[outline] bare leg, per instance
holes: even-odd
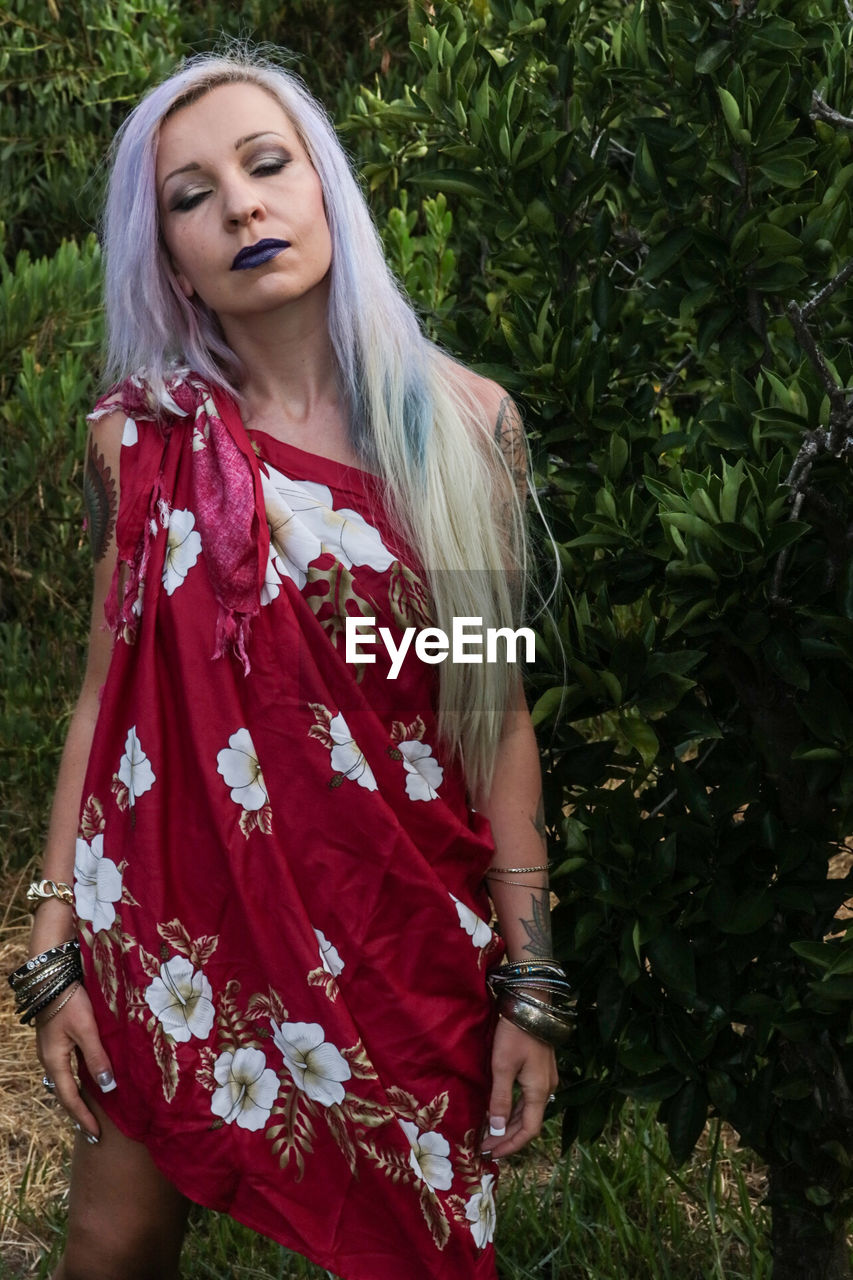
[[[85,1100],[97,1117],[102,1138],[96,1146],[79,1134],[73,1151],[67,1246],[52,1280],[178,1280],[179,1259],[190,1202],[158,1171],[145,1147],[122,1134],[89,1095]]]

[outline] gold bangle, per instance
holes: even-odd
[[[484,876],[488,876],[493,873],[498,874],[522,874],[545,871],[549,871],[549,863],[522,867],[504,867],[492,866],[486,869]]]
[[[42,902],[55,897],[70,906],[74,906],[74,896],[73,889],[68,884],[47,879],[43,879],[39,881],[33,881],[29,886],[26,893],[26,898],[31,910],[35,910]]]

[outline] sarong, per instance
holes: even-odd
[[[121,404],[125,411],[117,538],[125,591],[114,648],[85,779],[75,861],[75,903],[87,986],[118,1088],[98,1099],[121,1131],[144,1144],[166,1177],[190,1200],[220,1210],[349,1280],[494,1280],[495,1167],[478,1153],[487,1104],[494,1014],[485,975],[500,960],[502,944],[491,929],[482,876],[493,851],[488,823],[469,808],[461,767],[445,757],[436,736],[436,670],[409,652],[395,680],[385,644],[361,645],[362,661],[346,662],[345,618],[372,618],[394,636],[432,620],[421,568],[388,522],[379,478],[243,428],[234,402],[216,393],[229,441],[250,465],[263,519],[259,606],[238,642],[223,645],[222,591],[217,589],[213,543],[242,535],[224,492],[198,521],[198,468],[208,442],[190,414],[143,415],[137,388],[127,384],[97,406],[93,418]]]

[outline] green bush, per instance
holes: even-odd
[[[431,311],[441,339],[522,396],[539,450],[542,494],[559,541],[566,583],[565,607],[544,630],[533,686],[546,763],[549,823],[558,847],[556,941],[578,989],[579,1031],[564,1060],[565,1141],[594,1138],[628,1095],[657,1102],[676,1161],[687,1158],[711,1113],[726,1118],[770,1166],[777,1277],[848,1275],[842,1234],[851,1199],[849,1002],[853,947],[839,910],[851,891],[845,861],[832,862],[849,832],[853,794],[853,586],[850,455],[851,307],[843,288],[810,305],[850,255],[850,128],[815,118],[823,102],[845,109],[853,26],[822,0],[625,4],[497,0],[487,8],[445,3],[413,19],[416,72],[396,98],[365,88],[348,127],[374,143],[368,179],[387,212],[389,249],[411,275],[395,225],[416,235],[442,193],[449,205],[441,226],[453,306]],[[413,190],[429,196],[422,223],[413,218]]]

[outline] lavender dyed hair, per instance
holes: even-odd
[[[297,132],[321,181],[332,243],[329,310],[329,330],[349,408],[352,444],[367,461],[376,462],[365,381],[377,383],[376,356],[408,371],[405,390],[408,448],[416,458],[422,457],[431,416],[427,386],[425,340],[416,316],[387,266],[378,234],[356,179],[326,111],[292,72],[242,49],[235,55],[200,54],[144,97],[115,135],[104,222],[106,319],[107,323],[106,375],[113,382],[144,369],[152,388],[159,390],[176,363],[186,365],[220,386],[239,392],[241,371],[214,315],[198,297],[187,299],[178,287],[159,230],[155,174],[159,127],[170,114],[221,84],[246,82],[266,90],[279,102]]]

